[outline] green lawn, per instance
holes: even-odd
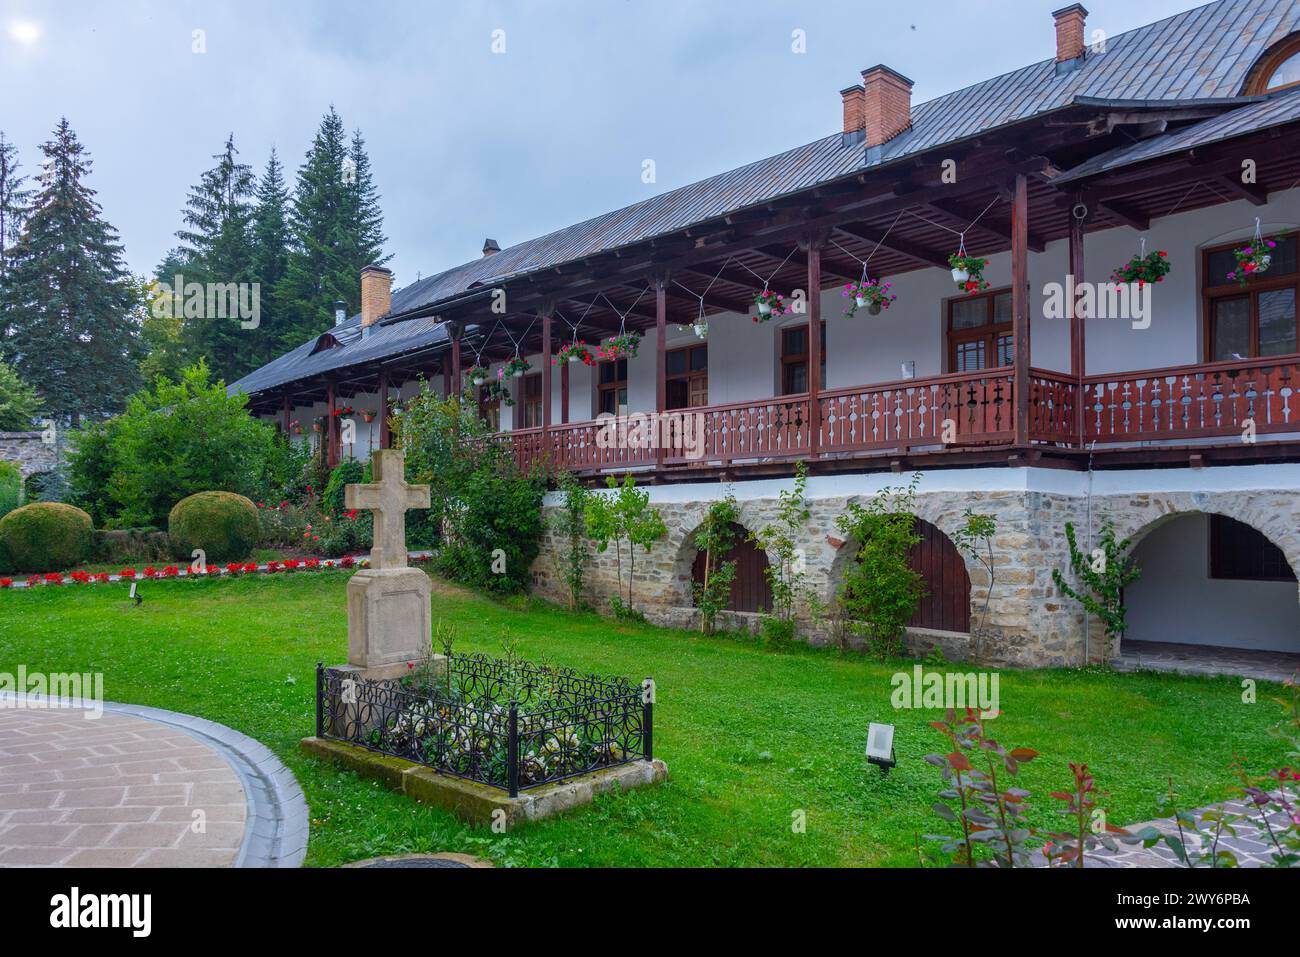
[[[140,608],[126,601],[126,585],[48,587],[0,593],[0,671],[103,671],[107,698],[194,713],[235,727],[271,746],[296,773],[312,809],[310,864],[325,866],[380,854],[437,850],[469,852],[509,865],[915,865],[914,836],[944,830],[930,809],[939,786],[938,772],[920,759],[942,743],[928,723],[936,712],[891,710],[890,675],[911,663],[886,665],[803,648],[780,654],[737,639],[617,624],[593,615],[573,615],[524,598],[503,603],[439,585],[433,613],[460,628],[459,651],[500,652],[503,635],[519,638],[524,656],[546,655],[554,663],[657,682],[655,748],[672,775],[668,785],[605,798],[594,806],[502,836],[468,827],[443,811],[422,807],[367,781],[301,757],[297,740],[314,729],[314,664],[342,662],[346,657],[345,572],[223,580],[142,582]],[[1031,820],[1044,825],[1060,820],[1046,791],[1068,786],[1067,760],[1088,762],[1105,792],[1112,821],[1125,824],[1161,815],[1154,799],[1172,775],[1187,806],[1228,797],[1234,754],[1256,773],[1282,762],[1284,747],[1266,732],[1281,716],[1264,686],[1255,705],[1243,705],[1238,681],[1057,670],[1001,673],[1001,717],[991,723],[1004,744],[1035,747],[1043,756],[1023,770],[1020,781],[1033,791]],[[862,757],[869,720],[893,721],[900,766],[886,778]],[[791,833],[794,812],[806,811],[806,833]]]

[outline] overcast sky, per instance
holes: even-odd
[[[367,2],[120,0],[109,2],[0,0],[0,129],[17,145],[27,174],[38,169],[38,145],[65,114],[94,159],[92,180],[107,217],[122,235],[131,269],[150,273],[174,240],[185,195],[231,131],[244,159],[260,172],[273,145],[293,177],[325,108],[333,102],[349,129],[360,127],[367,139],[398,285],[478,256],[485,236],[509,245],[829,134],[841,128],[839,89],[858,81],[860,70],[881,61],[915,80],[914,103],[1054,55],[1053,0],[866,2],[862,0],[371,0]],[[1194,0],[1089,0],[1088,26],[1116,34],[1198,5]],[[642,183],[642,162],[654,159],[658,182]],[[794,30],[805,31],[806,54],[791,52]],[[494,31],[504,31],[505,52],[493,53]],[[202,30],[207,52],[195,53],[195,31]]]

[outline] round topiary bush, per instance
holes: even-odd
[[[194,549],[203,549],[208,564],[242,560],[249,556],[258,539],[259,521],[256,506],[245,496],[230,492],[208,491],[190,495],[176,504],[169,513],[168,532],[173,552],[180,559],[190,560]]]
[[[84,561],[89,555],[93,539],[93,527],[91,517],[80,509],[66,504],[50,502],[36,502],[15,509],[0,519],[0,549],[15,572],[49,572],[65,570]]]

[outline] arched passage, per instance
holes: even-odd
[[[1300,653],[1300,611],[1295,570],[1281,548],[1260,530],[1234,517],[1214,512],[1180,512],[1153,523],[1143,530],[1132,552],[1141,577],[1126,589],[1127,627],[1121,650],[1132,651],[1135,642],[1219,647],[1266,652]]]
[[[731,560],[736,562],[736,576],[732,586],[730,603],[726,606],[726,610],[736,612],[765,612],[771,609],[772,596],[767,576],[769,564],[767,555],[750,540],[748,531],[741,525],[732,522],[731,528],[736,544],[718,560],[718,565]],[[693,582],[701,585],[704,581],[705,561],[706,557],[704,551],[697,551],[692,566],[691,573]]]

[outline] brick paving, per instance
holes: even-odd
[[[0,866],[175,867],[226,867],[236,863],[244,838],[249,803],[239,775],[227,760],[202,741],[180,729],[137,716],[106,711],[95,719],[82,710],[9,706],[0,710]]]

